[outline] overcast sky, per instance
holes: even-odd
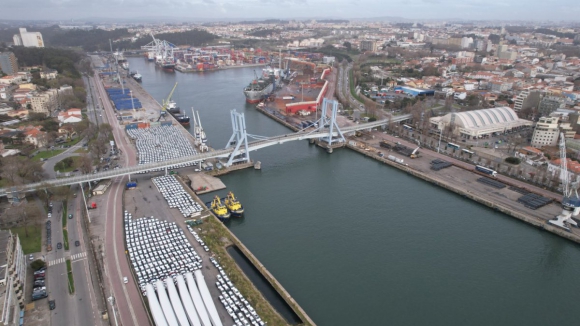
[[[460,18],[482,20],[492,19],[511,20],[577,20],[580,15],[580,0],[502,0],[498,1],[480,0],[0,0],[0,19],[54,19],[66,21],[73,19],[81,20],[88,17],[127,18],[158,17],[208,18],[215,19],[240,18],[244,19],[293,18],[325,17],[332,18],[364,18],[386,16],[396,16],[411,19],[431,19]]]

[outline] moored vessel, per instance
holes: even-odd
[[[232,217],[240,217],[244,214],[244,209],[240,202],[237,200],[233,193],[233,192],[230,191],[224,199],[224,201],[225,205],[230,212]]]
[[[210,208],[210,209],[220,220],[225,222],[225,221],[229,220],[231,214],[225,205],[222,203],[220,198],[216,195],[211,203],[209,202],[205,204]]]
[[[256,103],[260,102],[263,98],[272,92],[274,88],[274,81],[270,78],[264,78],[260,77],[253,80],[249,85],[245,87],[243,91],[246,98],[246,102],[251,103]]]

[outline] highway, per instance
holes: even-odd
[[[143,305],[141,293],[132,277],[128,261],[125,254],[123,223],[122,193],[126,178],[125,176],[120,176],[113,179],[108,191],[106,205],[100,208],[105,210],[105,255],[104,259],[105,265],[105,285],[108,289],[108,295],[114,297],[113,315],[109,316],[114,320],[118,319],[122,325],[149,325],[150,321]],[[96,88],[96,92],[102,101],[102,106],[108,121],[112,121],[111,125],[116,144],[122,152],[123,166],[136,166],[136,153],[124,135],[124,130],[117,124],[113,109],[101,82],[95,82],[90,85]],[[123,284],[123,277],[129,277],[129,283]],[[100,77],[95,73],[94,81],[98,81]]]

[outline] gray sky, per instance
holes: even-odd
[[[254,19],[323,17],[336,18],[362,18],[386,16],[396,16],[413,19],[460,18],[482,20],[492,19],[511,20],[577,20],[580,15],[580,0],[502,0],[496,1],[480,0],[307,0],[0,0],[0,19],[55,19],[64,20],[77,19],[81,20],[88,17],[126,18],[143,17],[181,17],[222,19],[231,18]]]

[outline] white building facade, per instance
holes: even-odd
[[[532,138],[531,145],[535,147],[549,146],[553,146],[557,145],[559,136],[558,117],[541,117],[536,125]]]
[[[31,47],[44,47],[44,44],[42,34],[39,32],[28,32],[26,28],[19,28],[19,34],[15,34],[13,37],[14,44],[18,46]]]

